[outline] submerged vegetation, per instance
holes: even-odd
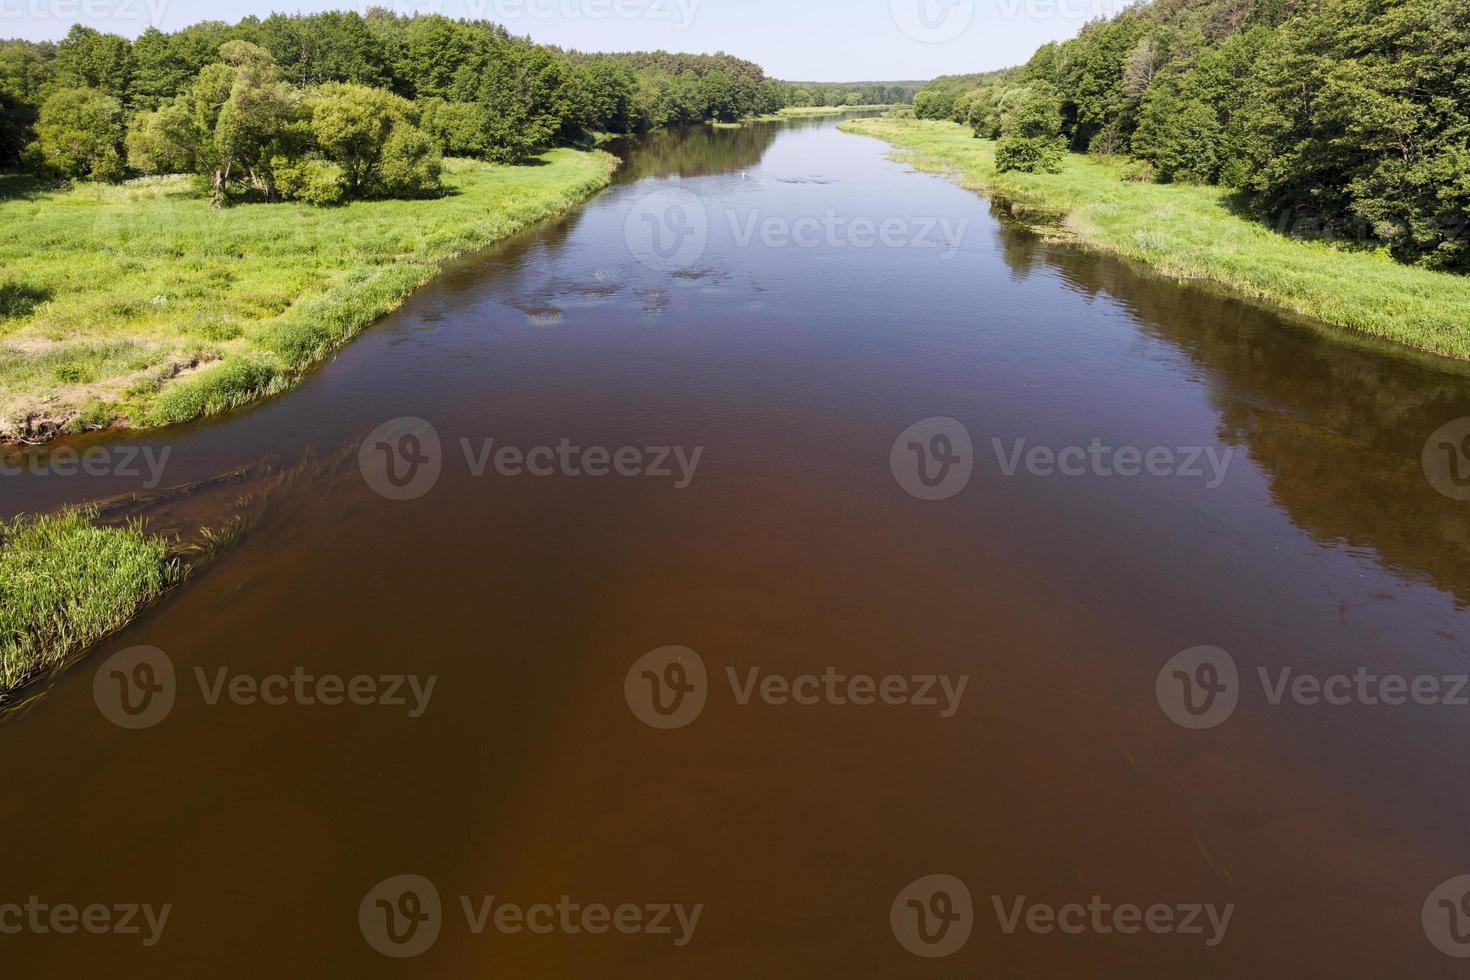
[[[1334,325],[1440,354],[1470,359],[1470,278],[1398,264],[1382,251],[1346,250],[1329,241],[1293,239],[1241,212],[1229,190],[1201,185],[1161,185],[1123,179],[1128,166],[1124,158],[1062,153],[1057,174],[1004,172],[997,165],[998,142],[973,138],[970,129],[948,122],[881,118],[852,120],[841,125],[846,131],[877,137],[904,149],[901,158],[924,170],[953,174],[961,184],[1020,205],[1063,215],[1063,228],[1080,244],[1136,260],[1174,279],[1217,283],[1239,293]]]
[[[0,700],[30,680],[60,666],[75,654],[123,626],[178,578],[179,572],[162,539],[148,536],[139,523],[117,528],[94,526],[89,512],[68,511],[58,515],[19,519],[0,526]]]

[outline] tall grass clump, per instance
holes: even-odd
[[[141,608],[168,588],[179,576],[177,564],[168,557],[166,543],[145,533],[140,523],[118,528],[95,526],[91,512],[72,510],[49,516],[25,517],[0,525],[0,701],[23,684],[59,666],[70,657],[127,624]]]

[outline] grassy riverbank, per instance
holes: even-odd
[[[752,121],[776,121],[792,119],[835,117],[856,111],[880,111],[896,108],[890,105],[860,105],[858,106],[809,107],[786,107],[774,113],[752,117]]]
[[[1180,280],[1207,281],[1336,326],[1451,357],[1470,358],[1470,278],[1403,266],[1382,253],[1346,249],[1327,243],[1291,239],[1237,213],[1231,206],[1230,191],[1217,187],[1139,183],[1122,180],[1122,160],[1068,154],[1060,175],[998,173],[994,166],[994,142],[974,139],[968,129],[954,123],[881,118],[853,120],[840,124],[843,131],[880,138],[900,148],[895,157],[925,171],[947,173],[964,186],[1061,218],[1066,237],[1084,246],[1136,260],[1169,277]]]
[[[87,184],[56,188],[25,177],[0,177],[0,441],[45,438],[60,432],[122,424],[140,427],[173,423],[229,409],[286,387],[437,274],[441,261],[492,243],[569,208],[607,184],[617,161],[605,153],[558,149],[527,166],[499,167],[472,161],[447,161],[445,197],[427,201],[361,201],[328,210],[287,203],[214,209],[189,177],[151,178],[116,186]]]
[[[87,513],[68,512],[53,516],[21,519],[7,525],[0,522],[0,705],[11,692],[128,623],[140,609],[170,586],[179,575],[177,564],[167,557],[167,545],[160,539],[146,535],[138,524],[117,528],[95,527]]]

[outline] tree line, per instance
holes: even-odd
[[[788,105],[795,107],[834,107],[869,105],[907,105],[912,103],[915,96],[924,86],[924,82],[857,82],[847,83],[791,82],[786,85]]]
[[[1067,151],[1130,156],[1129,179],[1214,184],[1237,190],[1244,206],[1287,232],[1329,239],[1355,239],[1387,250],[1401,261],[1462,273],[1470,271],[1470,5],[1463,0],[1152,0],[1108,20],[1090,23],[1071,41],[1043,46],[1024,67],[986,75],[939,78],[915,97],[915,113],[923,118],[951,119],[971,125],[978,137],[997,138],[997,167],[1055,172]]]
[[[196,172],[207,179],[216,199],[300,199],[324,205],[355,197],[412,197],[438,193],[443,155],[516,163],[544,146],[583,143],[595,132],[632,133],[674,124],[739,118],[777,111],[790,103],[791,88],[765,76],[760,66],[731,56],[643,53],[593,56],[535,44],[489,22],[453,20],[439,15],[401,16],[376,8],[365,14],[342,12],[201,23],[171,34],[152,28],[133,41],[78,25],[58,44],[0,40],[0,168],[20,168],[42,175],[115,181],[134,173]]]

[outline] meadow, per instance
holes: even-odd
[[[0,442],[40,441],[61,433],[113,426],[147,427],[180,422],[227,410],[285,388],[437,274],[442,261],[487,245],[570,208],[608,183],[617,161],[606,153],[554,148],[525,166],[499,166],[472,160],[446,160],[444,196],[430,200],[369,200],[323,209],[295,203],[213,206],[195,178],[184,176],[145,178],[119,185],[46,183],[24,175],[0,178],[0,371]]]
[[[1068,153],[1060,174],[999,173],[994,166],[996,142],[974,138],[969,128],[952,122],[889,118],[851,120],[840,125],[844,131],[883,139],[899,148],[893,157],[923,171],[946,174],[963,186],[1009,203],[1023,220],[1028,214],[1044,233],[1138,262],[1173,280],[1213,283],[1228,290],[1337,327],[1445,356],[1470,359],[1470,278],[1398,264],[1383,251],[1362,249],[1354,243],[1289,237],[1243,213],[1230,190],[1214,186],[1134,182],[1123,179],[1125,159]]]

